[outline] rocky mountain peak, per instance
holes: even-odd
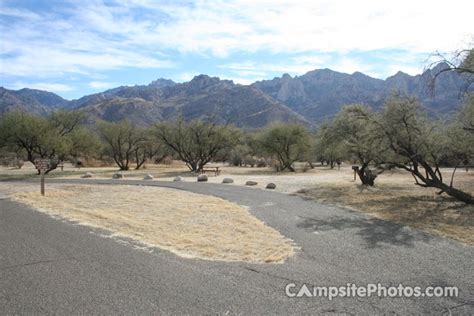
[[[160,88],[169,87],[176,85],[176,83],[172,80],[160,78],[158,79],[153,81],[149,84],[147,85],[150,87]]]

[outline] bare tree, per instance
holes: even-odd
[[[224,126],[213,123],[195,120],[187,123],[181,118],[174,122],[157,124],[155,128],[155,135],[158,141],[163,143],[170,149],[175,152],[180,159],[184,162],[191,171],[196,172],[201,172],[205,165],[212,161],[216,157],[220,151],[231,148],[239,141],[240,135],[237,130],[229,126]]]
[[[444,54],[439,52],[434,53],[431,58],[434,61],[430,63],[427,68],[432,68],[436,66],[441,64],[447,66],[435,72],[429,83],[429,89],[434,95],[436,82],[440,75],[447,72],[456,72],[460,74],[464,74],[466,81],[466,83],[461,92],[466,92],[469,88],[474,82],[474,48],[467,48],[469,49],[464,49],[454,52],[450,57]]]

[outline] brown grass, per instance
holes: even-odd
[[[473,229],[474,213],[473,206],[467,206],[445,195],[437,195],[436,190],[423,188],[415,185],[412,177],[405,171],[388,172],[381,175],[377,178],[375,188],[363,189],[358,183],[353,181],[353,174],[350,166],[346,165],[339,170],[320,166],[305,173],[276,172],[269,168],[246,168],[221,165],[222,171],[219,177],[209,176],[209,182],[220,183],[224,177],[230,177],[234,179],[234,185],[245,185],[245,181],[252,180],[259,182],[253,189],[264,189],[267,183],[272,182],[277,185],[276,191],[284,193],[293,193],[299,191],[302,195],[370,214],[377,217],[401,223],[433,233],[443,235],[470,244],[474,244],[474,233]],[[172,165],[158,165],[148,164],[145,170],[131,170],[123,173],[125,179],[142,179],[145,174],[150,173],[158,180],[170,181],[177,175],[184,177],[184,181],[196,181],[195,174],[191,174],[183,163],[174,161]],[[65,169],[65,174],[69,171],[69,177],[78,178],[86,171],[94,172],[96,178],[111,178],[117,167],[75,169],[68,165]],[[467,172],[461,169],[456,172],[455,186],[461,188],[474,194],[474,169]],[[22,170],[7,169],[0,167],[0,175],[14,175],[32,173],[33,169],[26,164]],[[444,178],[449,179],[452,169],[443,169]],[[53,171],[57,175],[61,175],[60,171]]]
[[[376,181],[376,186],[367,188],[353,182],[348,181],[336,180],[332,183],[327,183],[300,190],[298,194],[315,199],[322,202],[334,204],[369,214],[375,217],[400,223],[432,233],[452,238],[470,245],[474,245],[474,206],[466,204],[444,194],[439,196],[436,189],[422,188],[413,184],[413,180],[408,174],[401,172],[394,173],[381,175]],[[474,176],[472,172],[468,173],[460,172],[456,181],[458,186],[472,193]],[[449,170],[445,170],[446,176]]]
[[[56,185],[49,185],[46,196],[42,197],[37,191],[13,193],[13,199],[32,206],[46,213],[77,221],[82,224],[111,230],[115,235],[129,237],[149,245],[165,249],[184,257],[193,257],[211,260],[234,261],[243,261],[257,263],[280,263],[294,254],[294,247],[291,241],[250,214],[248,210],[238,205],[219,198],[171,189],[140,186],[57,185]]]

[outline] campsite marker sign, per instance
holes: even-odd
[[[35,165],[36,169],[40,172],[41,178],[41,195],[45,196],[45,174],[47,170],[49,170],[51,163],[50,159],[35,159]]]

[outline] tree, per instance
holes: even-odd
[[[429,67],[430,68],[441,64],[446,66],[435,73],[432,79],[429,84],[430,89],[434,94],[434,89],[436,81],[441,74],[447,72],[456,72],[464,75],[466,79],[466,85],[463,92],[468,91],[469,87],[474,83],[474,48],[467,48],[469,49],[464,49],[454,52],[450,58],[441,53],[437,52],[433,55],[435,61],[430,64]]]
[[[439,194],[444,193],[470,204],[474,204],[474,198],[468,193],[455,188],[452,180],[449,185],[445,183],[440,168],[443,158],[453,154],[449,152],[448,140],[441,124],[436,124],[428,120],[427,116],[421,113],[419,104],[414,98],[398,96],[393,96],[387,100],[380,113],[366,112],[353,108],[353,114],[371,124],[375,124],[380,137],[385,141],[391,153],[386,159],[389,164],[410,172],[414,179],[416,185],[440,189]]]
[[[58,111],[46,117],[41,117],[37,115],[20,112],[11,112],[4,115],[0,121],[0,127],[1,143],[12,151],[25,156],[27,160],[34,164],[35,158],[45,158],[51,160],[50,169],[45,172],[48,173],[56,168],[59,162],[65,159],[69,154],[71,147],[71,135],[78,127],[82,123],[84,116],[81,112],[71,111]]]
[[[383,163],[386,150],[383,138],[379,137],[377,129],[377,125],[362,118],[358,113],[363,113],[367,116],[372,116],[373,112],[370,107],[362,105],[352,105],[344,108],[336,117],[331,130],[335,141],[342,146],[342,151],[346,152],[350,159],[358,162],[361,166],[356,171],[363,185],[373,186],[376,178],[383,170],[382,168],[370,169],[370,166],[380,167]]]
[[[459,120],[463,125],[463,129],[472,133],[474,132],[474,94],[470,94],[466,99],[459,113],[458,118],[459,116]]]
[[[333,122],[329,123],[327,122],[322,124],[316,133],[311,151],[312,151],[311,157],[313,156],[324,165],[325,162],[333,169],[336,163],[344,160],[347,156],[343,143],[341,139],[335,129]]]
[[[89,157],[93,157],[97,155],[102,151],[102,144],[96,132],[89,128],[83,127],[79,127],[70,133],[70,142],[69,153],[68,151],[70,157],[76,159],[82,156]]]
[[[303,126],[296,124],[276,124],[265,129],[261,134],[259,138],[259,143],[264,151],[273,157],[277,159],[279,164],[278,169],[279,171],[288,170],[294,172],[295,170],[293,167],[294,162],[304,160],[310,147],[309,134],[308,130]]]
[[[153,136],[154,129],[143,129],[136,132],[143,136],[143,140],[133,147],[133,151],[134,161],[136,165],[135,168],[137,170],[141,168],[145,163],[147,159],[152,160],[156,163],[160,163],[162,161],[168,156],[170,155],[170,151],[161,141],[157,141]]]
[[[106,145],[108,153],[110,154],[120,170],[129,170],[131,162],[135,159],[137,159],[137,165],[138,169],[142,165],[144,161],[140,163],[137,158],[137,150],[146,144],[147,139],[143,130],[139,129],[133,124],[128,121],[122,121],[117,123],[105,122],[99,122],[98,127],[99,133]]]
[[[176,154],[187,166],[192,172],[201,172],[205,165],[212,161],[221,151],[229,149],[239,142],[240,134],[234,127],[217,125],[213,123],[196,120],[187,123],[181,118],[175,122],[156,124],[154,133],[158,142],[161,142]]]
[[[452,121],[447,124],[443,124],[443,134],[446,136],[440,140],[444,140],[445,147],[444,152],[444,160],[446,164],[454,167],[450,185],[452,186],[456,169],[463,165],[464,165],[468,171],[468,167],[474,160],[474,97],[472,96],[466,100],[466,101]]]

